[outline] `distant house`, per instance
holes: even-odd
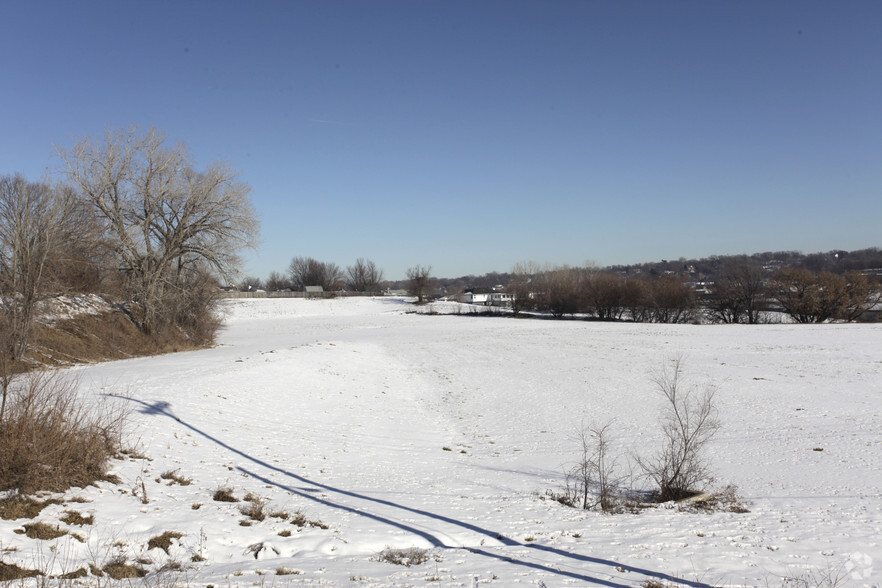
[[[513,299],[513,294],[504,292],[492,292],[489,296],[488,304],[492,306],[511,306]]]
[[[490,300],[491,290],[487,288],[472,288],[474,289],[467,290],[459,295],[458,299],[461,303],[488,305]]]
[[[317,297],[323,297],[324,293],[322,286],[318,285],[319,286],[305,286],[303,290],[306,298]]]

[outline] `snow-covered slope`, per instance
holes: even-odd
[[[84,538],[41,542],[13,533],[24,521],[0,521],[1,559],[60,572],[117,558],[152,560],[151,570],[173,560],[193,567],[183,574],[189,584],[371,586],[513,584],[636,586],[652,578],[683,585],[781,586],[783,578],[834,572],[850,587],[880,584],[882,564],[882,325],[825,325],[711,326],[626,324],[418,315],[400,298],[324,300],[264,299],[228,301],[227,325],[217,348],[73,369],[87,394],[113,394],[132,409],[131,443],[149,458],[114,464],[123,484],[70,491],[92,502],[48,507],[39,518],[55,525],[65,509],[95,514],[93,526],[72,528]],[[679,355],[694,382],[714,384],[723,427],[709,450],[719,485],[736,484],[749,504],[749,513],[692,513],[668,506],[615,516],[574,510],[542,498],[547,490],[561,490],[562,473],[577,456],[576,434],[582,424],[610,422],[623,467],[627,456],[655,448],[660,400],[650,380],[652,373]],[[242,505],[211,500],[220,487],[267,499],[267,511],[301,512],[313,527],[271,516],[243,527]],[[426,548],[430,560],[412,568],[379,561],[378,554],[386,548]],[[168,551],[147,548],[148,540],[168,530],[183,534]],[[159,477],[174,470],[193,482],[184,487]]]

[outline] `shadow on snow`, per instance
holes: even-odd
[[[434,547],[446,549],[463,549],[475,554],[526,567],[599,585],[621,588],[626,588],[633,584],[621,584],[609,581],[490,551],[485,548],[450,546],[431,533],[363,509],[334,502],[314,494],[322,491],[396,509],[439,521],[471,531],[510,547],[518,547],[553,554],[570,560],[605,566],[695,588],[712,588],[707,584],[676,577],[663,573],[632,566],[618,562],[574,553],[552,547],[518,541],[477,525],[420,509],[346,490],[311,480],[251,456],[175,416],[171,411],[171,404],[164,401],[150,403],[137,399],[119,395],[109,395],[142,405],[140,413],[172,418],[183,426],[231,452],[263,468],[277,473],[306,486],[292,486],[286,485],[243,467],[236,468],[262,482],[326,506],[361,516],[394,527],[423,538]]]

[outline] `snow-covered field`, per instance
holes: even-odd
[[[147,457],[113,464],[124,484],[74,489],[66,495],[90,501],[46,508],[39,518],[54,525],[66,509],[96,516],[93,526],[71,527],[85,542],[68,537],[42,542],[14,533],[24,521],[0,521],[0,559],[61,572],[119,557],[152,561],[151,570],[171,560],[192,566],[178,577],[191,585],[366,586],[581,585],[638,586],[650,579],[691,586],[782,586],[784,578],[833,573],[845,587],[882,584],[882,325],[817,325],[716,326],[624,324],[411,314],[414,307],[397,298],[328,300],[276,299],[229,300],[227,325],[214,349],[73,368],[87,393],[117,395],[132,411],[129,442]],[[665,505],[636,514],[607,515],[575,510],[541,498],[547,490],[560,490],[564,471],[578,455],[576,434],[582,424],[611,422],[619,454],[647,453],[655,447],[660,399],[650,380],[651,374],[679,355],[694,382],[715,384],[722,428],[708,452],[720,485],[737,484],[751,512],[696,513]],[[243,526],[242,505],[211,500],[221,486],[267,499],[267,511],[298,512],[328,528],[296,525],[275,516]],[[411,568],[378,560],[378,553],[387,548],[425,548],[431,559]],[[168,551],[147,548],[148,540],[169,530],[183,534]],[[193,482],[185,487],[159,477],[174,469]]]

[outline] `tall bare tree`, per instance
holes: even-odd
[[[151,332],[168,319],[160,313],[163,299],[183,296],[187,281],[196,274],[203,276],[206,272],[229,279],[236,271],[241,249],[255,246],[259,224],[249,197],[250,189],[225,163],[213,163],[204,171],[197,171],[184,144],[167,145],[165,134],[153,129],[145,133],[134,129],[108,131],[101,142],[86,138],[69,149],[58,148],[67,176],[78,190],[80,198],[91,205],[103,223],[107,237],[112,243],[119,266],[125,274],[132,298],[141,308],[140,324],[145,331]]]
[[[764,282],[762,268],[756,261],[744,256],[736,256],[725,261],[722,273],[715,283],[708,301],[708,310],[712,318],[727,323],[740,323],[757,324],[760,320],[760,314],[767,304],[766,288]]]
[[[272,271],[265,282],[266,289],[270,291],[282,291],[291,288],[291,280],[286,276],[277,271]]]
[[[410,294],[417,297],[417,303],[423,303],[427,295],[431,277],[431,266],[416,265],[408,269],[406,273],[408,280],[408,290]]]
[[[352,290],[358,292],[380,292],[383,279],[383,271],[371,260],[367,260],[363,258],[358,258],[353,266],[347,267],[347,286]]]
[[[330,262],[321,262],[310,257],[294,257],[290,263],[288,273],[294,290],[301,290],[307,286],[320,286],[326,291],[340,290],[344,284],[343,272],[337,264]]]
[[[46,292],[51,276],[49,270],[53,256],[60,254],[61,245],[75,229],[72,225],[71,203],[64,193],[54,189],[46,183],[29,182],[20,175],[0,177],[0,387],[2,394],[0,405],[0,421],[5,410],[6,396],[16,363],[22,358],[28,347],[39,300]]]
[[[519,262],[512,268],[511,275],[511,279],[507,287],[507,291],[512,295],[511,307],[514,314],[519,314],[520,312],[532,309],[535,305],[533,288],[535,287],[534,281],[541,270],[538,264],[534,262],[524,261],[526,262]]]

